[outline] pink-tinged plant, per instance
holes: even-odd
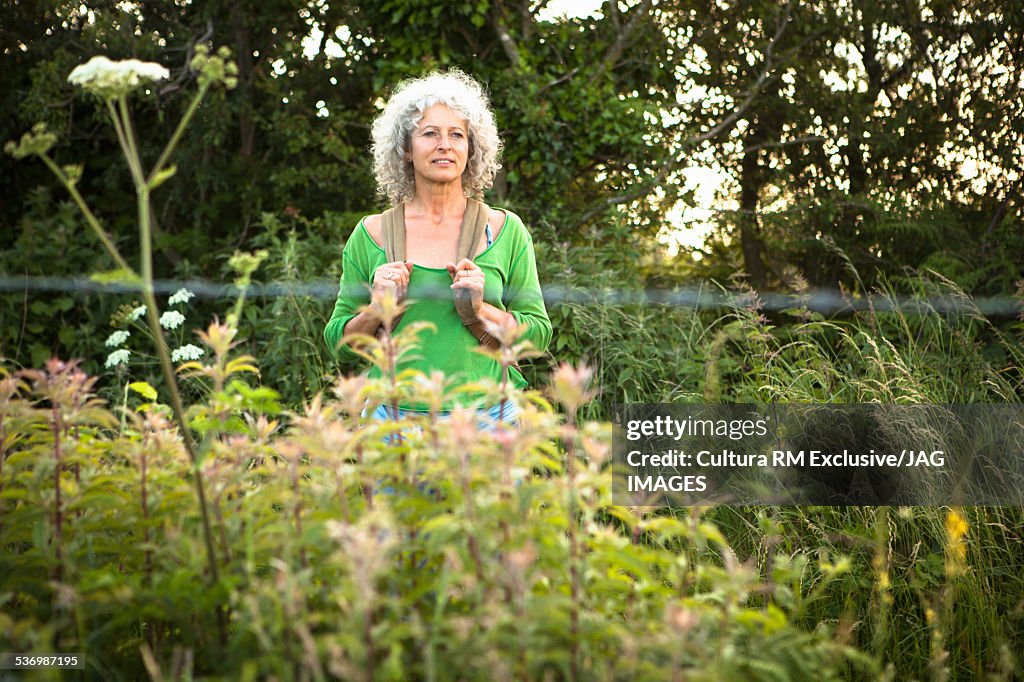
[[[109,116],[129,170],[137,199],[137,220],[140,256],[138,273],[123,257],[112,239],[77,188],[83,167],[75,165],[58,166],[49,155],[57,138],[39,124],[17,144],[10,142],[4,149],[16,158],[37,155],[67,189],[89,225],[119,268],[118,277],[138,288],[144,300],[149,328],[155,341],[162,374],[186,449],[194,466],[199,464],[199,455],[189,430],[168,347],[163,331],[153,285],[152,240],[152,193],[175,174],[176,168],[169,162],[186,128],[211,87],[219,84],[230,90],[236,85],[238,68],[230,59],[230,50],[224,46],[212,55],[206,45],[197,45],[190,66],[197,76],[199,88],[157,160],[147,172],[144,166],[128,103],[128,96],[140,86],[168,78],[169,72],[162,65],[136,60],[115,61],[99,56],[75,68],[68,77],[69,82],[101,100]],[[220,580],[206,506],[201,474],[197,471],[195,478],[198,501],[203,515],[203,527],[212,585]],[[226,638],[226,625],[222,611],[218,608],[221,641]],[[115,359],[124,359],[126,351]]]
[[[204,344],[212,350],[214,357],[211,364],[203,364],[197,360],[184,363],[178,367],[178,372],[184,377],[204,376],[211,379],[214,393],[223,391],[227,379],[237,373],[248,373],[259,374],[259,370],[255,364],[255,358],[248,354],[229,358],[229,351],[237,345],[235,338],[238,329],[221,323],[215,319],[205,332],[197,329],[196,334]]]
[[[16,431],[9,435],[7,427],[9,420],[18,416],[24,411],[24,405],[22,401],[17,399],[20,394],[28,389],[27,385],[19,374],[10,375],[5,368],[0,367],[0,407],[0,493],[2,493],[4,484],[3,469],[7,451],[21,437]]]
[[[24,370],[20,373],[29,383],[32,394],[44,403],[49,415],[48,422],[53,439],[54,477],[53,541],[56,557],[53,577],[59,584],[64,576],[63,536],[64,516],[62,496],[62,476],[65,466],[65,441],[72,426],[96,421],[98,417],[110,417],[102,420],[110,427],[115,423],[111,415],[101,408],[103,401],[93,396],[92,391],[97,379],[86,375],[78,366],[77,361],[66,362],[52,357],[42,370]]]
[[[564,405],[572,422],[579,407],[593,397],[593,392],[589,388],[589,383],[593,375],[593,369],[584,364],[576,368],[567,363],[563,363],[553,372],[550,388],[551,393],[555,400]]]
[[[493,359],[502,367],[501,378],[498,389],[498,399],[500,406],[498,420],[504,422],[506,406],[511,398],[509,387],[509,371],[511,367],[518,367],[521,360],[544,356],[529,341],[517,342],[523,335],[527,329],[527,325],[518,323],[514,317],[510,315],[498,323],[484,321],[485,331],[498,341],[499,349],[491,349],[485,346],[479,346],[473,351]]]

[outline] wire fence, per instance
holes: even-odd
[[[716,289],[710,286],[663,289],[650,288],[633,290],[608,288],[594,289],[549,285],[543,287],[544,302],[548,307],[562,304],[655,305],[689,308],[695,310],[720,310],[753,305],[764,311],[775,312],[798,309],[830,316],[837,316],[861,311],[896,312],[906,315],[949,314],[981,315],[991,318],[1013,318],[1022,316],[1024,301],[1009,295],[972,298],[962,294],[919,296],[891,296],[879,294],[856,296],[839,290],[813,289],[800,294],[761,292],[757,294]],[[0,277],[0,293],[28,295],[32,292],[60,292],[80,294],[124,294],[139,293],[139,286],[129,283],[107,283],[84,277]],[[340,292],[337,281],[323,279],[305,282],[279,282],[253,283],[246,288],[246,296],[255,298],[306,297],[327,301],[334,301]],[[201,298],[220,299],[236,297],[240,291],[236,285],[191,279],[187,280],[158,280],[153,283],[155,293],[163,295],[185,288]],[[451,297],[447,289],[439,289],[432,294],[441,297]]]

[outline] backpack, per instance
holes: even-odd
[[[484,233],[488,222],[489,208],[486,204],[469,197],[461,228],[457,247],[456,262],[474,258],[476,247]],[[404,217],[404,205],[400,204],[385,211],[382,215],[382,234],[387,262],[405,261],[406,235]],[[476,317],[472,307],[470,294],[467,290],[456,289],[454,298],[456,310],[463,323],[477,339],[481,345],[494,349],[500,348],[500,343],[487,332],[482,321]],[[398,324],[401,314],[392,323],[392,331]],[[383,325],[377,331],[378,337],[385,333]]]

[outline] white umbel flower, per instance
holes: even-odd
[[[159,322],[162,327],[168,330],[173,330],[178,328],[184,323],[186,319],[184,315],[177,311],[165,311],[159,319]]]
[[[194,293],[184,288],[181,288],[168,298],[168,304],[174,306],[172,305],[187,303],[190,299],[194,297]]]
[[[84,64],[77,66],[68,77],[69,82],[103,98],[111,98],[125,95],[145,83],[159,81],[169,78],[169,70],[155,62],[145,62],[135,59],[113,61],[104,56],[96,56]]]
[[[128,322],[134,322],[140,319],[146,314],[147,308],[145,305],[140,305],[132,310],[128,317]]]
[[[105,363],[105,367],[108,369],[127,363],[130,357],[131,351],[127,349],[119,349],[110,353],[107,357]]]
[[[171,361],[177,363],[177,362],[197,360],[204,354],[204,350],[192,344],[187,344],[173,350],[171,354]]]
[[[115,348],[124,344],[130,336],[130,332],[123,330],[118,330],[113,332],[112,332],[105,342],[105,346]]]

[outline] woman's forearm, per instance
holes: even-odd
[[[501,326],[510,320],[514,321],[514,317],[509,313],[500,309],[493,305],[485,302],[481,304],[481,307],[477,314],[479,319],[484,322],[497,326]]]
[[[364,334],[370,336],[374,336],[381,323],[379,319],[368,312],[363,311],[352,318],[345,324],[343,331],[343,335],[356,334]]]

